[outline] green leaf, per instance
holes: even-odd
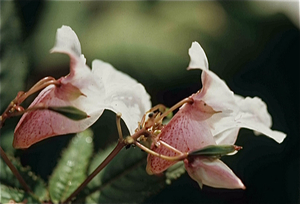
[[[1,184],[0,185],[0,189],[1,187],[0,193],[1,191],[0,199],[0,203],[43,203],[37,200],[29,194],[25,192],[22,190],[14,188]],[[12,202],[13,201],[15,202]]]
[[[32,172],[29,167],[24,167],[20,164],[19,160],[15,158],[8,155],[9,159],[19,172],[29,187],[30,187],[33,192],[37,197],[40,201],[48,200],[49,198],[48,192],[46,188],[46,186],[43,180]],[[0,164],[0,183],[4,185],[11,188],[15,188],[22,189],[21,185],[4,161],[3,161],[1,157]]]
[[[86,173],[88,165],[89,159],[93,151],[92,135],[94,134],[89,129],[81,133],[78,133],[71,141],[68,147],[64,151],[60,160],[51,177],[49,181],[49,191],[52,202],[57,203],[64,200],[84,181],[87,176]]]
[[[145,169],[146,165],[146,154],[137,148],[135,149],[131,148],[129,149],[122,149],[118,155],[113,159],[109,165],[100,172],[91,182],[88,186],[88,192],[84,192],[88,195],[86,198],[85,203],[134,203],[141,202],[152,195],[158,192],[166,185],[164,175],[158,176],[153,175],[151,176],[147,174]],[[102,152],[100,152],[94,156],[89,169],[90,174],[95,169],[112,150],[114,146],[112,146]]]
[[[86,118],[89,117],[86,113],[72,106],[65,106],[61,107],[48,107],[49,110],[59,113],[73,120],[81,120]]]
[[[189,156],[220,156],[228,154],[240,149],[242,148],[234,145],[211,145],[203,148],[189,153]]]
[[[172,166],[167,169],[165,173],[166,177],[166,183],[170,185],[172,181],[172,180],[176,180],[178,178],[183,174],[184,174],[186,170],[185,171],[185,167],[183,161],[179,161],[181,162],[178,162]]]

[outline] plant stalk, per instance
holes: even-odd
[[[66,203],[71,202],[74,197],[82,190],[83,190],[90,181],[105,167],[109,164],[109,163],[119,152],[125,145],[123,142],[118,142],[118,143],[114,149],[112,151],[100,165],[92,172],[78,188],[64,201],[61,203]]]
[[[0,147],[1,155],[1,156],[12,172],[18,180],[23,187],[26,192],[32,193],[31,189],[30,188],[26,183],[24,179],[22,177],[18,171],[8,158],[6,154],[2,148],[3,147]]]

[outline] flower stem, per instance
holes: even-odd
[[[30,188],[26,183],[24,179],[22,177],[18,171],[8,158],[6,154],[2,148],[1,146],[0,148],[1,156],[12,172],[18,180],[25,190],[27,192],[32,193],[31,189]]]
[[[170,113],[172,112],[186,103],[193,103],[193,99],[191,98],[186,98],[180,101],[176,104],[166,111],[159,117],[155,119],[155,123],[159,122],[161,120],[165,117]]]
[[[120,141],[124,140],[123,139],[123,135],[122,132],[121,123],[120,122],[122,114],[121,113],[117,113],[116,116],[116,123],[118,132],[119,140]]]
[[[161,140],[159,140],[159,143],[169,149],[180,154],[184,154],[182,152],[175,148],[165,142]]]
[[[186,158],[187,158],[188,154],[189,153],[180,154],[182,155],[172,157],[163,155],[156,152],[155,152],[139,143],[140,142],[135,142],[134,144],[141,149],[150,154],[166,160],[171,161],[180,161]]]
[[[22,94],[17,100],[18,105],[22,103],[27,97],[38,91],[39,91],[44,88],[50,85],[60,85],[60,82],[56,80],[52,77],[45,77],[39,81],[33,86],[30,89],[30,90]]]
[[[71,201],[81,190],[83,190],[90,181],[105,167],[109,164],[109,163],[120,151],[124,146],[128,145],[126,139],[119,139],[119,141],[115,148],[112,151],[100,165],[92,172],[78,188],[64,201],[61,203],[67,203]],[[141,129],[131,136],[132,140],[136,140],[139,136],[146,134],[149,134],[149,132],[144,129]]]
[[[114,158],[125,145],[123,142],[118,142],[118,143],[111,153],[107,156],[105,160],[92,172],[78,188],[64,201],[61,203],[67,203],[71,201],[88,183],[105,167],[106,167],[109,162]]]

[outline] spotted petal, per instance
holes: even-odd
[[[57,80],[62,84],[59,86],[50,85],[42,91],[40,93],[32,103],[30,107],[40,104],[51,106],[73,106],[87,113],[91,117],[80,121],[74,121],[56,113],[48,110],[28,112],[23,115],[15,130],[13,145],[16,148],[26,148],[37,142],[46,138],[58,135],[79,132],[87,128],[95,122],[101,115],[104,109],[104,92],[105,92],[103,83],[94,76],[89,67],[85,66],[85,60],[81,52],[79,40],[73,30],[69,27],[65,26],[57,30],[56,44],[52,51],[53,52],[59,52],[67,54],[70,56],[70,74]]]
[[[216,144],[210,130],[209,126],[205,120],[210,117],[214,114],[209,107],[204,107],[203,103],[196,103],[191,104],[187,104],[182,107],[162,130],[158,136],[159,140],[164,142],[184,153],[195,150],[200,149],[206,146]],[[162,172],[175,163],[175,162],[165,160],[152,155],[148,155],[147,162],[147,172],[150,174],[157,174]],[[157,147],[154,143],[152,146],[152,150],[160,154],[168,156],[178,156],[179,154],[173,151],[161,144]]]

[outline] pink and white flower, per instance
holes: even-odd
[[[275,131],[270,129],[272,122],[265,103],[259,98],[244,98],[233,93],[228,87],[225,82],[218,77],[218,76],[208,69],[208,61],[204,51],[197,42],[193,42],[189,52],[191,60],[188,69],[201,69],[202,73],[201,77],[203,86],[201,90],[191,96],[193,103],[184,104],[167,125],[163,128],[158,136],[158,143],[152,145],[152,150],[160,154],[168,156],[178,156],[179,153],[171,150],[163,145],[159,145],[159,141],[163,141],[180,151],[186,153],[211,145],[234,145],[240,128],[247,128],[263,134],[275,140],[276,142],[281,143],[286,136],[283,132]],[[184,163],[188,174],[202,186],[203,184],[218,188],[246,188],[241,181],[231,170],[227,165],[217,158],[204,156],[200,156],[189,159],[185,159]],[[175,163],[174,161],[168,161],[152,155],[148,155],[147,172],[151,174],[159,174]]]
[[[92,70],[87,66],[85,57],[81,53],[81,46],[77,36],[73,30],[67,26],[63,26],[57,30],[55,46],[51,49],[51,53],[63,53],[69,55],[70,59],[70,72],[67,76],[59,78],[60,86],[51,85],[42,90],[29,107],[32,107],[38,104],[43,104],[49,106],[73,106],[87,113],[90,117],[79,121],[74,121],[59,114],[48,110],[41,110],[24,113],[15,130],[13,145],[16,148],[27,148],[37,142],[47,138],[59,135],[83,131],[94,123],[101,115],[105,109],[110,110],[116,113],[122,113],[122,118],[127,126],[132,135],[142,115],[151,107],[150,97],[141,84],[129,76],[115,69],[108,63],[98,60],[92,61]]]

